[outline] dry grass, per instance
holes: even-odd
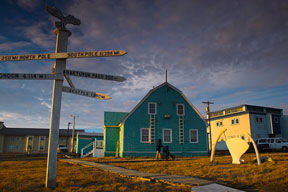
[[[274,161],[272,162],[267,162],[263,163],[259,166],[252,161],[255,157],[255,154],[245,154],[243,158],[246,161],[240,165],[231,165],[231,156],[216,156],[214,164],[211,164],[208,157],[197,157],[176,161],[133,162],[126,163],[126,162],[112,164],[114,165],[145,172],[158,173],[181,175],[192,176],[211,180],[218,183],[223,184],[245,190],[252,190],[256,189],[260,191],[288,191],[288,153],[272,153],[270,154],[260,154],[263,156],[272,157]],[[116,159],[111,158],[106,161],[113,161]],[[100,160],[104,162],[104,159]]]
[[[172,186],[167,184],[147,182],[120,177],[119,175],[106,172],[95,168],[85,167],[78,165],[74,165],[62,162],[58,162],[57,167],[57,188],[53,190],[45,189],[46,160],[19,160],[15,161],[0,161],[0,191],[8,192],[15,191],[80,191],[190,191],[190,187],[180,186]]]

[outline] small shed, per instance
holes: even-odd
[[[95,141],[97,148],[103,150],[103,133],[95,133],[83,132],[79,132],[78,134],[77,132],[76,145],[76,150],[75,150],[78,155],[81,155],[81,153],[82,149],[84,151],[82,153],[85,154],[91,153],[92,155],[93,148],[93,144]]]

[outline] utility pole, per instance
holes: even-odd
[[[210,104],[214,104],[215,103],[211,102],[208,100],[209,101],[202,102],[202,103],[207,105],[206,110],[208,120],[209,132],[209,142],[210,140],[209,150],[211,153],[212,147],[212,134],[211,129],[210,114]]]
[[[73,127],[72,132],[71,145],[71,151],[69,152],[73,153],[74,151],[74,138],[75,126],[75,122],[76,116],[72,116],[71,114],[71,117],[73,117]]]
[[[68,150],[68,146],[69,132],[69,128],[70,124],[73,124],[70,122],[68,122],[68,127],[66,137],[66,146]]]

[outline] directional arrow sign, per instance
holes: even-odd
[[[116,76],[104,74],[100,74],[96,73],[85,72],[69,70],[64,70],[64,74],[74,76],[90,78],[101,79],[105,80],[118,81],[122,82],[126,80],[126,78],[120,76]]]
[[[56,80],[63,80],[63,75],[59,74],[33,74],[15,73],[0,73],[0,79],[18,80]]]
[[[29,60],[36,60],[55,59],[59,59],[76,58],[80,58],[97,57],[101,57],[120,56],[124,55],[128,52],[121,50],[109,50],[105,51],[96,51],[78,52],[74,52],[54,53],[50,53],[34,54],[14,55],[5,55],[0,56],[0,61],[10,61]]]
[[[68,88],[70,87],[63,86],[62,89],[63,92],[70,93],[78,95],[90,97],[99,99],[103,100],[107,100],[112,98],[111,97],[107,95],[102,93],[98,93],[90,91],[78,89]]]

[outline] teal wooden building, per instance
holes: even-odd
[[[162,145],[164,146],[168,145],[171,153],[177,156],[200,156],[208,154],[206,126],[206,123],[203,117],[181,91],[169,83],[165,82],[149,91],[145,97],[136,105],[130,113],[120,112],[104,112],[104,156],[115,156],[117,152],[120,157],[133,156],[155,156],[156,152],[156,144],[159,138],[162,140]]]

